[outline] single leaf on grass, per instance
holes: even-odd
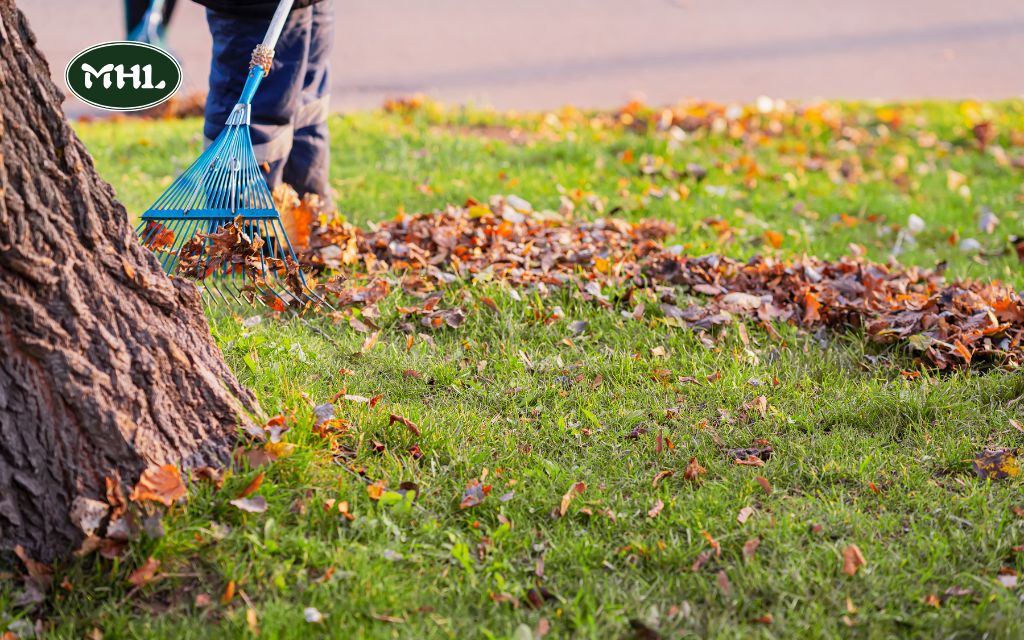
[[[243,511],[250,513],[262,513],[266,511],[268,507],[268,504],[265,498],[261,496],[258,496],[254,498],[241,498],[230,501],[230,504]]]
[[[706,469],[698,463],[696,457],[691,457],[684,472],[684,479],[695,482],[699,480],[699,476],[706,473]]]
[[[361,354],[365,354],[371,350],[376,344],[380,336],[381,332],[377,331],[368,336],[361,345],[359,353]]]
[[[657,473],[654,477],[652,481],[652,487],[657,487],[658,483],[662,480],[666,478],[674,476],[675,472],[674,470],[664,470]]]
[[[293,443],[280,441],[278,442],[267,442],[263,448],[265,452],[276,459],[285,458],[291,455],[295,450],[297,446]]]
[[[768,401],[766,396],[760,395],[750,402],[743,406],[753,409],[759,413],[762,417],[766,417],[768,406]]]
[[[658,516],[664,507],[664,503],[662,500],[658,499],[648,512],[647,514],[649,518],[654,518]]]
[[[1018,449],[987,449],[977,453],[972,466],[979,479],[994,479],[1015,478],[1020,475],[1020,465],[1017,457]]]
[[[265,476],[265,472],[259,472],[253,479],[238,495],[237,498],[244,498],[255,492],[261,485]]]
[[[381,479],[373,482],[367,486],[368,497],[373,501],[379,501],[386,491],[387,484],[386,480]]]
[[[744,458],[735,458],[733,462],[737,465],[746,466],[762,467],[765,466],[765,462],[760,458],[754,455],[749,455]]]
[[[41,562],[32,559],[21,545],[16,545],[14,549],[15,555],[20,559],[28,573],[29,579],[39,587],[43,591],[48,589],[53,579],[53,570],[51,566]]]
[[[236,588],[236,584],[234,580],[230,580],[227,584],[223,593],[221,597],[221,603],[226,605],[232,601],[234,597]]]
[[[866,565],[866,561],[859,547],[855,544],[851,544],[843,549],[843,571],[849,576],[854,576],[860,567]]]
[[[403,425],[416,436],[420,436],[421,432],[418,426],[410,420],[397,414],[391,414],[390,417],[389,425],[397,422]]]
[[[743,547],[743,558],[748,562],[753,559],[761,543],[760,537],[755,537],[746,542]]]
[[[755,510],[751,506],[742,507],[737,516],[737,523],[743,524],[754,514]]]
[[[703,567],[709,560],[711,556],[711,552],[707,551],[701,551],[695,559],[691,567],[692,572],[696,573],[700,571]]]
[[[710,533],[706,531],[702,531],[702,535],[711,546],[713,548],[716,558],[721,558],[721,544],[716,539],[712,537]]]
[[[570,488],[561,498],[559,509],[559,516],[564,516],[568,510],[569,506],[573,499],[584,492],[586,488],[586,484],[583,482],[575,482]]]
[[[131,573],[127,579],[129,583],[136,587],[141,586],[151,581],[154,577],[160,565],[160,561],[150,556],[143,565]]]
[[[143,472],[130,497],[133,502],[149,501],[162,503],[166,506],[170,506],[176,501],[184,497],[187,492],[177,468],[169,463],[158,467],[150,467]]]
[[[485,498],[491,492],[491,485],[483,485],[479,479],[474,478],[468,482],[461,499],[459,507],[463,510],[477,506],[482,503]]]
[[[248,629],[254,636],[258,636],[260,631],[259,629],[257,613],[256,609],[252,607],[247,607],[246,612],[246,620]]]
[[[323,622],[325,617],[316,607],[306,607],[303,612],[304,618],[306,622],[315,624]]]
[[[723,595],[728,596],[731,594],[731,584],[726,571],[723,569],[718,571],[717,576],[717,583]]]
[[[755,479],[762,488],[766,494],[770,495],[773,489],[771,484],[769,480],[762,476],[757,476]]]
[[[195,477],[201,480],[211,483],[216,489],[220,489],[222,487],[224,482],[223,471],[209,466],[204,466],[194,470]]]

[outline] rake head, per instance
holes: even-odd
[[[197,281],[203,294],[225,301],[232,299],[253,302],[259,300],[276,309],[297,305],[303,308],[325,304],[306,282],[267,185],[255,159],[248,126],[248,105],[236,106],[220,135],[142,216],[137,232],[144,246],[152,250],[168,274],[185,276]]]

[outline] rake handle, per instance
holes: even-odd
[[[294,0],[281,0],[278,5],[272,18],[270,25],[261,45],[272,52],[276,45],[284,26],[286,20],[292,6]]]
[[[278,4],[262,43],[256,46],[252,53],[249,73],[245,85],[237,103],[226,121],[226,125],[248,125],[250,118],[250,107],[253,98],[262,80],[269,72],[275,48],[294,1],[295,0],[281,0]]]

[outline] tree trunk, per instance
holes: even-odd
[[[165,276],[154,256],[141,247],[111,187],[96,174],[91,158],[64,119],[60,107],[63,96],[54,85],[25,18],[9,0],[0,0],[0,550],[23,545],[31,557],[48,561],[74,550],[83,537],[68,515],[76,496],[104,500],[104,478],[117,473],[130,486],[148,465],[170,463],[185,466],[216,463],[228,458],[237,427],[251,423],[248,413],[257,407],[253,395],[236,381],[213,342],[194,285]]]

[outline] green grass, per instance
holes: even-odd
[[[470,311],[462,329],[434,332],[435,347],[419,339],[409,351],[394,314],[399,295],[382,304],[383,335],[374,350],[355,357],[365,336],[323,320],[304,322],[269,318],[248,329],[240,322],[254,311],[210,309],[212,331],[237,375],[256,392],[266,413],[288,415],[295,452],[270,466],[260,491],[271,506],[265,514],[245,514],[227,504],[257,473],[239,470],[219,492],[200,482],[165,518],[166,536],[135,542],[121,561],[83,560],[61,568],[72,589],[58,588],[45,609],[53,637],[81,637],[98,627],[105,638],[245,636],[247,607],[255,609],[262,637],[521,637],[545,618],[554,637],[629,637],[631,620],[641,620],[667,637],[1020,637],[1024,632],[1024,592],[996,582],[1001,567],[1024,571],[1024,557],[1010,548],[1024,543],[1022,480],[979,482],[970,468],[974,453],[986,446],[1024,446],[1010,419],[1024,420],[1020,374],[993,370],[923,375],[908,381],[899,372],[914,366],[907,353],[870,346],[860,335],[812,334],[780,326],[781,340],[751,327],[749,347],[732,328],[711,348],[687,331],[594,308],[566,292],[516,300],[503,285],[456,285],[445,296]],[[332,118],[333,173],[339,209],[359,224],[499,193],[516,193],[540,208],[558,209],[560,193],[580,189],[605,212],[627,218],[660,217],[678,224],[677,238],[691,253],[843,255],[852,241],[883,262],[910,212],[928,224],[900,261],[927,266],[948,260],[950,275],[1024,281],[1007,236],[1019,230],[1022,171],[974,148],[968,120],[977,109],[996,123],[999,143],[1011,159],[1024,153],[1011,134],[1024,128],[1024,102],[979,105],[943,103],[895,105],[903,125],[882,132],[876,105],[842,105],[842,116],[865,137],[851,144],[802,119],[791,120],[783,136],[749,144],[723,133],[696,132],[674,145],[668,133],[637,134],[578,121],[549,136],[551,119],[473,111],[351,114]],[[80,134],[131,213],[138,214],[200,150],[198,121],[79,125]],[[363,396],[384,395],[377,407],[340,402],[337,413],[353,426],[336,446],[352,449],[367,478],[417,482],[421,492],[414,505],[372,503],[363,480],[333,458],[330,445],[311,432],[313,404],[325,402],[341,388]],[[860,157],[866,179],[852,184],[793,164],[813,152],[832,162]],[[646,152],[681,170],[695,162],[708,169],[705,180],[640,176],[637,161]],[[763,469],[734,465],[723,449],[748,446],[757,438],[769,439],[776,452]],[[171,577],[133,592],[125,577],[151,555]],[[467,481],[485,475],[493,490],[481,505],[464,511],[457,507]],[[494,132],[520,126],[531,140],[523,145],[467,132],[485,124]],[[868,562],[853,578],[842,573],[842,549],[857,544]],[[952,234],[979,239],[990,256],[970,256],[946,240]],[[690,567],[707,546],[705,531],[721,542],[722,553],[695,573]],[[729,166],[746,154],[763,171],[753,186]],[[563,494],[578,480],[587,485],[562,518],[551,517]],[[643,196],[651,184],[668,190],[684,183],[690,197],[676,201]],[[555,596],[538,610],[527,608],[527,591],[540,584]],[[924,599],[955,586],[973,594],[930,607]],[[983,206],[1002,219],[992,236],[976,228]],[[407,416],[424,430],[419,438],[387,420],[391,412]],[[947,169],[967,175],[969,196],[947,188]],[[350,502],[353,522],[321,507],[328,499]],[[735,232],[726,244],[703,220],[727,220]],[[888,179],[900,155],[912,172],[905,186]],[[693,455],[708,470],[696,484],[682,474]],[[558,304],[567,318],[550,326],[537,321]],[[745,562],[741,549],[754,536],[762,540],[755,558]],[[766,416],[743,407],[761,394],[769,400]],[[934,132],[941,144],[924,149],[915,142],[922,132]],[[778,252],[762,240],[767,229],[784,234]],[[307,606],[327,615],[317,626],[302,620]],[[240,592],[227,606],[218,601],[232,579]],[[583,335],[572,335],[567,324],[580,318],[591,323]],[[517,597],[522,607],[491,600],[499,592]],[[602,215],[577,196],[580,216]],[[0,611],[10,607],[11,589],[0,588]],[[651,479],[663,469],[677,472],[654,487]],[[206,609],[193,606],[200,592],[214,600]],[[754,478],[760,474],[775,488],[768,496]],[[406,451],[415,442],[425,453],[417,462]],[[755,514],[742,525],[736,515],[750,505]],[[721,569],[732,586],[727,595],[717,583]],[[653,519],[647,513],[658,499],[666,506]],[[479,301],[485,295],[497,301],[498,314]],[[673,442],[658,451],[659,432]],[[726,186],[724,198],[704,186]]]

